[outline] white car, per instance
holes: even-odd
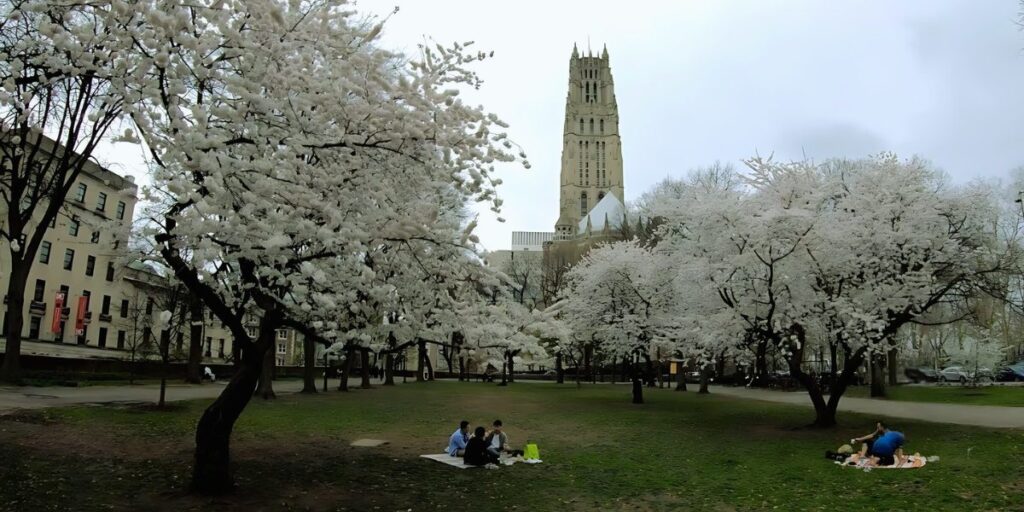
[[[963,367],[957,366],[952,366],[945,368],[939,372],[941,382],[958,382],[965,383],[972,378],[970,375]]]

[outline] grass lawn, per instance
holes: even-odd
[[[903,385],[887,387],[888,400],[948,403],[962,404],[1024,407],[1024,387],[1018,386],[989,385],[974,387],[957,385],[937,386],[914,386]],[[868,398],[871,391],[868,386],[850,388],[844,396]]]
[[[645,405],[630,405],[628,386],[584,386],[518,383],[506,388],[477,383],[434,382],[311,396],[290,395],[267,403],[256,398],[240,419],[232,445],[239,488],[232,496],[210,499],[186,494],[194,424],[207,401],[186,402],[169,411],[100,407],[76,407],[0,417],[0,509],[9,510],[455,510],[476,511],[677,510],[1024,510],[1024,431],[1005,431],[898,420],[911,450],[942,458],[922,469],[861,471],[839,467],[823,458],[823,452],[871,429],[871,418],[843,413],[839,429],[825,431],[803,428],[811,419],[809,408],[666,390],[647,390]],[[538,443],[545,464],[504,467],[498,470],[457,470],[416,456],[439,452],[461,418],[480,423],[501,417],[515,445],[530,440]],[[387,438],[391,444],[381,448],[350,449],[348,442],[360,437]]]

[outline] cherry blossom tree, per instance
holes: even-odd
[[[109,2],[58,2],[9,0],[0,3],[0,170],[0,200],[7,217],[0,224],[0,238],[8,247],[11,264],[7,291],[6,348],[0,372],[0,380],[15,382],[20,378],[20,355],[26,282],[45,233],[64,210],[65,200],[86,165],[91,165],[97,147],[123,115],[124,97],[111,85],[133,72],[134,62],[124,58],[129,41],[121,37],[125,27],[137,19],[136,13]]]
[[[381,324],[372,307],[395,290],[378,282],[368,256],[383,242],[400,245],[414,241],[439,247],[450,244],[449,229],[436,230],[436,200],[399,203],[389,197],[397,190],[416,187],[428,199],[440,191],[498,206],[492,164],[517,158],[496,117],[460,101],[458,88],[479,86],[479,81],[467,66],[487,55],[468,52],[467,45],[425,46],[414,60],[380,49],[375,42],[382,23],[362,19],[340,2],[306,3],[258,0],[201,5],[171,1],[137,3],[147,22],[130,33],[140,68],[124,86],[127,109],[154,164],[154,190],[174,204],[152,230],[161,255],[179,278],[230,329],[241,356],[236,372],[219,398],[205,411],[197,427],[193,487],[202,492],[221,493],[232,487],[228,441],[235,421],[245,408],[260,377],[260,366],[278,328],[291,327],[324,345],[357,338],[362,346],[372,342],[372,333],[362,329]],[[249,337],[241,320],[249,314],[258,321],[257,336]],[[345,308],[351,315],[334,316]],[[421,257],[434,258],[426,248]]]

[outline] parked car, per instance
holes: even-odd
[[[1024,381],[1024,362],[1020,362],[1010,365],[1005,365],[998,368],[994,374],[994,379],[1001,382]]]
[[[907,378],[916,383],[919,382],[936,382],[940,380],[940,376],[939,372],[929,367],[919,367],[913,368],[906,368],[904,372]]]
[[[940,380],[943,382],[958,382],[965,383],[971,379],[971,375],[961,366],[950,366],[940,371]]]

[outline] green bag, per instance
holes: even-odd
[[[538,446],[534,443],[527,443],[523,451],[524,452],[523,457],[527,460],[538,460],[540,459]]]

